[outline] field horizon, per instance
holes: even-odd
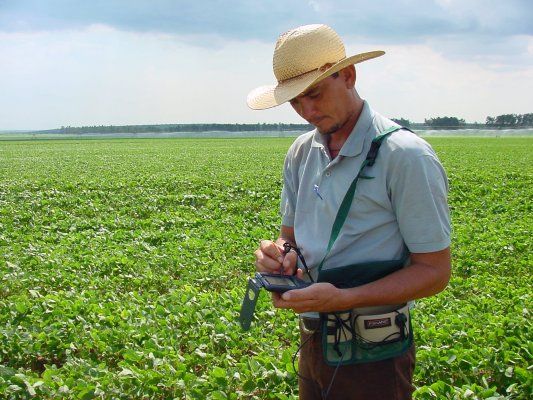
[[[72,134],[42,133],[20,132],[16,133],[12,133],[8,131],[0,132],[0,141],[23,140],[65,140],[74,139],[83,140],[106,139],[161,139],[174,138],[207,139],[252,138],[294,138],[306,132],[304,131],[245,131],[241,132],[223,131],[187,132],[175,132],[163,133],[157,132],[135,133],[94,133]],[[492,137],[496,138],[519,137],[533,137],[533,128],[491,129],[461,129],[415,130],[415,133],[424,138],[431,137]]]

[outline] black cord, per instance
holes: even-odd
[[[376,342],[365,339],[356,332],[355,327],[355,322],[359,315],[355,318],[352,318],[352,313],[348,311],[348,317],[344,319],[337,313],[328,313],[328,320],[335,323],[335,341],[334,346],[340,358],[337,364],[327,389],[321,391],[323,400],[327,400],[339,369],[343,361],[346,354],[346,351],[342,353],[339,351],[338,346],[341,341],[341,335],[344,335],[344,342],[348,341],[347,332],[351,333],[353,338],[357,338],[360,342],[360,346],[364,344],[366,349],[372,349],[387,342],[392,337],[395,335],[399,335],[401,340],[401,333],[397,332],[392,333],[380,341]],[[302,342],[292,357],[292,364],[294,372],[300,379],[314,383],[313,379],[305,377],[298,372],[295,364],[297,355],[305,345],[309,342],[316,330],[315,330]],[[329,319],[330,314],[335,318],[333,319]],[[402,328],[405,329],[405,321]]]
[[[308,335],[308,336],[300,345],[296,351],[293,355],[292,360],[292,365],[294,372],[300,379],[305,380],[313,383],[313,379],[304,376],[299,374],[300,373],[296,369],[295,363],[296,357],[301,350],[305,344],[307,344],[312,337],[316,331],[316,330],[309,334]]]
[[[392,336],[398,335],[401,340],[406,335],[399,332],[394,332],[387,336],[379,342],[370,341],[365,339],[356,332],[355,327],[355,322],[358,316],[356,318],[352,318],[351,312],[349,312],[347,319],[342,319],[338,313],[332,313],[335,318],[334,320],[327,320],[330,321],[335,322],[335,340],[334,347],[336,346],[337,353],[341,358],[338,363],[326,392],[322,392],[323,399],[326,400],[333,385],[334,380],[346,353],[345,351],[341,356],[338,346],[340,341],[341,331],[344,336],[344,341],[348,342],[346,331],[350,332],[354,338],[358,338],[359,341],[363,343],[373,345],[366,348],[368,349],[372,349],[387,342]],[[401,326],[399,326],[403,333],[407,325],[405,320]],[[401,314],[397,311],[396,311],[397,315]]]
[[[311,333],[308,336],[300,345],[296,351],[293,355],[292,360],[292,366],[295,374],[301,379],[310,382],[315,383],[313,379],[306,377],[302,375],[297,371],[295,363],[297,355],[301,350],[309,341],[316,332],[316,330]],[[341,358],[338,363],[336,367],[331,380],[326,391],[322,391],[323,400],[327,400],[327,398],[332,387],[335,378],[339,368],[344,358],[344,354],[342,354]],[[338,323],[339,320],[342,324],[342,319],[335,314]],[[345,340],[347,342],[347,336],[343,329]]]
[[[330,382],[328,386],[328,388],[325,393],[323,392],[322,391],[323,399],[323,400],[327,400],[327,398],[333,385],[335,378],[339,368],[341,365],[343,360],[346,353],[347,352],[343,352],[341,357],[336,367]],[[337,313],[333,313],[336,319],[336,323],[341,327],[345,326],[345,321],[344,321],[339,317]],[[344,329],[341,329],[344,336],[345,342],[349,340],[348,339],[346,333]],[[337,343],[337,334],[335,334],[335,340]],[[340,333],[338,337],[340,343]],[[351,319],[350,316],[349,319]]]
[[[399,326],[401,332],[394,332],[390,334],[384,338],[380,341],[372,341],[364,338],[357,333],[355,329],[355,324],[356,319],[361,315],[357,315],[353,320],[353,326],[352,324],[353,331],[350,332],[359,340],[361,345],[365,345],[364,349],[369,350],[373,349],[388,342],[390,342],[390,338],[395,337],[393,336],[398,335],[398,338],[393,340],[398,341],[404,339],[405,337],[406,321],[404,321],[402,326]],[[396,309],[395,312],[400,316],[400,311],[399,313]]]
[[[301,262],[304,267],[305,271],[309,277],[311,281],[311,282],[315,283],[315,282],[310,273],[310,271],[305,261],[305,259],[299,248],[295,246],[288,242],[285,242],[283,245],[284,249],[284,253],[287,254],[293,249],[296,253]],[[294,275],[296,274],[296,270],[295,269]]]

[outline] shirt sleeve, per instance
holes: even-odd
[[[285,159],[283,174],[283,187],[281,195],[280,212],[282,219],[282,225],[291,227],[294,226],[294,222],[296,198],[296,185],[294,181],[293,176],[291,157],[291,149],[290,149]]]
[[[422,253],[433,252],[445,249],[450,245],[451,228],[449,210],[447,201],[448,183],[444,169],[434,153],[431,151],[427,151],[416,149],[405,149],[394,157],[397,161],[394,166],[390,180],[390,193],[392,205],[398,221],[400,232],[409,251],[413,253]]]

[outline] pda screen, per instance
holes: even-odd
[[[268,283],[272,285],[291,286],[291,287],[295,286],[295,283],[291,280],[287,278],[277,277],[267,276],[269,277],[264,277],[264,278]]]

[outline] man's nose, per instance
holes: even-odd
[[[315,119],[317,115],[317,110],[316,106],[313,101],[309,99],[305,99],[305,100],[301,102],[301,114],[304,119],[308,121],[311,121]]]

